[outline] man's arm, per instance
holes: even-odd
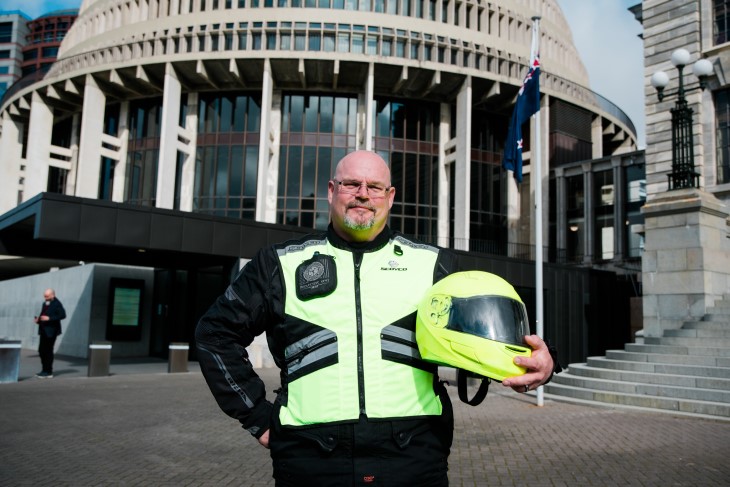
[[[282,294],[276,258],[272,251],[264,250],[248,263],[236,279],[216,301],[201,319],[196,327],[196,341],[200,366],[207,383],[220,407],[225,413],[241,422],[242,426],[258,439],[269,429],[272,404],[265,399],[265,385],[254,371],[246,350],[256,336],[264,332],[270,324],[278,319],[273,298]]]

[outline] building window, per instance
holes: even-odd
[[[729,41],[728,36],[730,29],[730,5],[727,0],[714,0],[713,3],[714,25],[714,45],[725,43]]]
[[[129,120],[129,137],[125,194],[125,202],[154,207],[156,194],[157,163],[159,156],[160,134],[160,120],[162,108],[162,98],[139,100],[130,103]]]
[[[585,223],[584,200],[584,175],[579,175],[566,178],[567,204],[567,220],[568,224],[567,235],[567,259],[574,261],[581,261],[584,255]]]
[[[594,173],[594,208],[595,214],[594,237],[594,254],[597,259],[604,260],[609,260],[613,258],[614,254],[614,201],[615,195],[613,177],[613,170],[607,170]]]
[[[42,50],[42,57],[45,58],[53,57],[55,58],[58,54],[58,46],[53,46],[51,47],[44,47]]]
[[[375,113],[373,114],[375,139],[374,148],[390,165],[393,188],[396,188],[395,200],[391,212],[391,228],[436,244],[437,230],[438,183],[438,126],[440,115],[438,104],[390,99],[376,99]]]
[[[277,211],[277,223],[320,229],[325,229],[329,222],[328,183],[332,176],[337,162],[356,147],[357,97],[288,94],[283,96]]]
[[[12,38],[13,22],[0,22],[0,43],[8,43],[12,42]]]
[[[626,192],[627,197],[626,206],[626,224],[627,253],[628,257],[640,257],[644,246],[644,238],[638,232],[643,226],[644,218],[641,212],[641,208],[644,204],[646,200],[646,183],[645,168],[643,164],[639,165],[638,164],[629,166],[625,168]]]
[[[102,157],[101,162],[100,178],[98,198],[105,200],[111,200],[112,196],[114,176],[116,161],[110,158]],[[120,104],[114,104],[106,107],[104,119],[103,133],[115,137],[117,137],[119,120],[120,108]],[[101,144],[105,148],[114,149],[103,144]]]
[[[725,89],[714,92],[715,102],[716,124],[716,138],[717,180],[717,184],[723,184],[730,183],[730,89]]]
[[[256,194],[258,171],[258,153],[261,111],[260,97],[254,96],[211,93],[201,94],[199,102],[199,118],[193,202],[193,212],[255,220]]]
[[[68,170],[67,170],[52,166],[50,166],[48,174],[47,191],[53,193],[63,194],[65,193]]]

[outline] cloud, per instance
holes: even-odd
[[[627,9],[631,5],[638,4],[640,0],[558,0],[563,12],[571,27],[574,43],[589,74],[591,89],[609,100],[626,113],[635,125],[639,147],[645,147],[645,139],[643,42],[638,36],[643,30],[641,25]]]

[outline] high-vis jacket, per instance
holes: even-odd
[[[442,411],[442,403],[436,391],[435,366],[421,360],[415,339],[415,315],[418,304],[433,283],[455,270],[455,256],[438,248],[410,240],[386,228],[373,242],[350,244],[339,238],[330,227],[327,232],[263,249],[247,264],[233,283],[200,320],[196,334],[201,369],[220,407],[257,437],[270,427],[272,405],[266,401],[263,384],[253,371],[245,349],[256,335],[265,332],[275,362],[282,370],[282,387],[277,398],[278,423],[285,427],[307,427],[313,425],[355,422],[364,417],[377,420],[396,420],[439,416]]]

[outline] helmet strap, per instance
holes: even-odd
[[[475,406],[479,405],[486,397],[491,380],[486,377],[477,376],[463,369],[457,369],[457,382],[459,399],[468,405]],[[472,399],[468,399],[467,380],[470,377],[482,378],[478,389]]]

